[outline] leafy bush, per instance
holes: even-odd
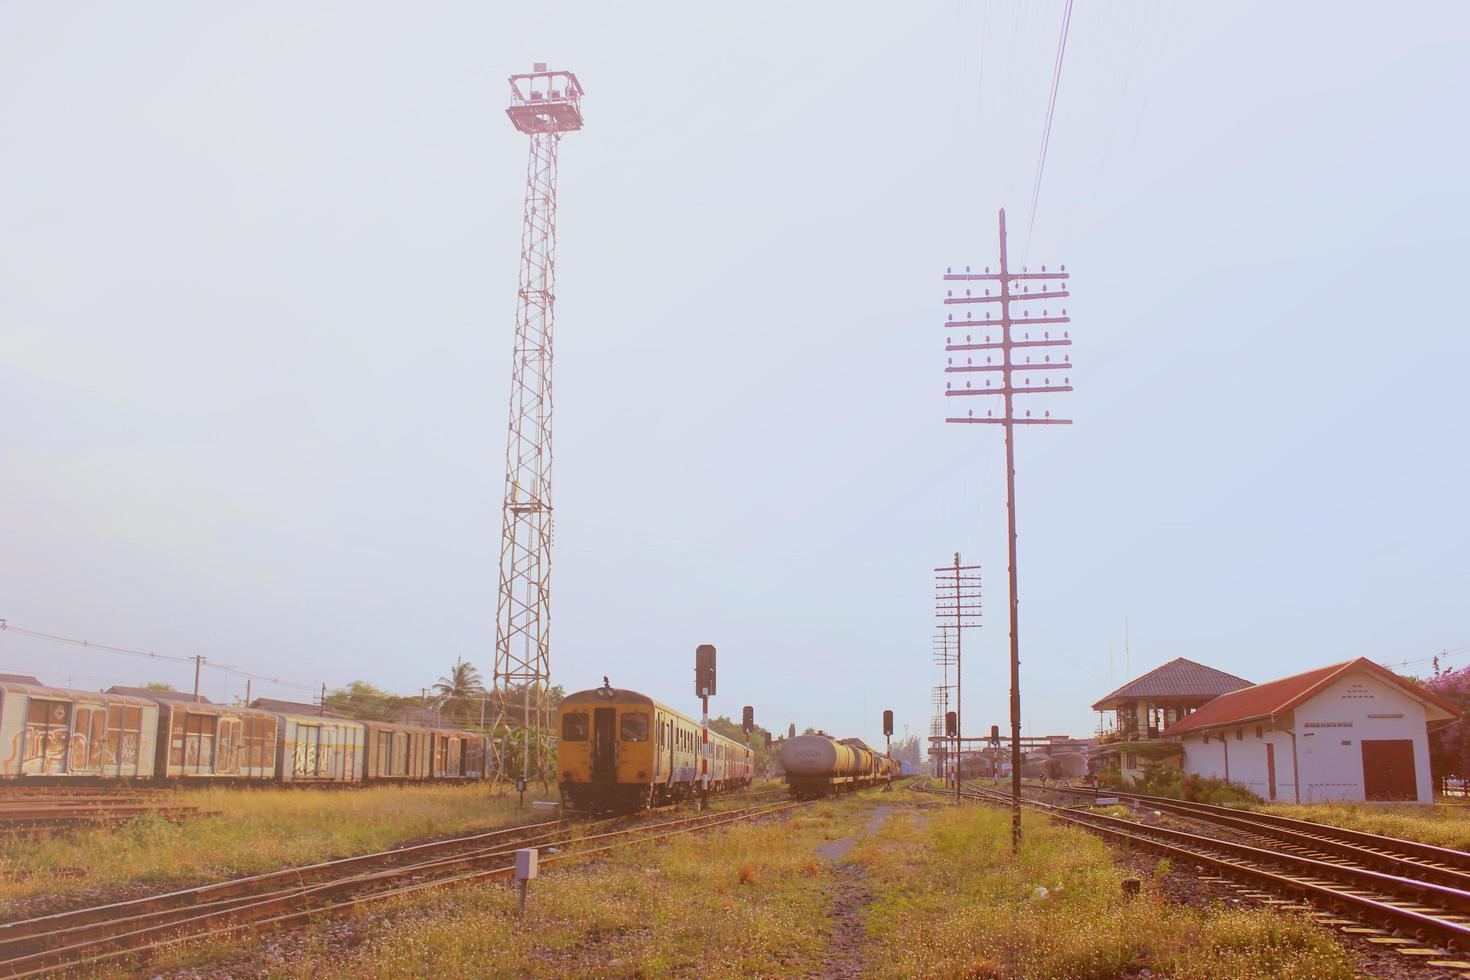
[[[1179,798],[1184,777],[1183,771],[1174,766],[1150,764],[1144,767],[1144,776],[1141,782],[1135,782],[1138,791],[1146,794],[1174,798]]]
[[[1102,788],[1113,789],[1122,789],[1122,777],[1120,768],[1116,766],[1109,766],[1099,770],[1096,774],[1097,785]]]
[[[1263,803],[1262,799],[1242,786],[1218,778],[1202,777],[1195,773],[1186,773],[1172,766],[1150,765],[1145,767],[1143,780],[1134,782],[1134,790],[1144,794],[1209,804],[1227,806],[1237,806]]]

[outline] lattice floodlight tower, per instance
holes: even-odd
[[[549,71],[539,62],[532,72],[510,76],[512,101],[506,112],[517,129],[530,137],[519,274],[509,422],[494,674],[497,773],[507,775],[509,735],[513,728],[521,729],[521,777],[546,776],[549,707],[546,694],[550,673],[550,588],[552,528],[552,391],[557,153],[562,134],[582,129],[582,88],[573,72]]]

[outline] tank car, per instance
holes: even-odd
[[[871,785],[891,779],[895,767],[891,760],[876,752],[858,738],[836,740],[822,732],[785,739],[781,744],[780,759],[791,795],[798,798],[812,798]]]

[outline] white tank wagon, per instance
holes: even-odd
[[[785,738],[781,745],[780,758],[791,794],[799,798],[811,798],[890,781],[899,769],[897,763],[872,749],[859,739],[836,740],[822,733]]]

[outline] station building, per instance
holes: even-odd
[[[1252,686],[1250,681],[1181,657],[1162,665],[1130,681],[1092,705],[1100,714],[1097,736],[1098,747],[1092,754],[1090,765],[1093,770],[1117,766],[1125,783],[1141,780],[1147,765],[1181,766],[1182,753],[1178,744],[1163,737],[1165,729],[1221,695]]]
[[[1364,657],[1225,693],[1168,725],[1164,734],[1180,745],[1184,770],[1242,785],[1264,799],[1300,803],[1328,801],[1416,801],[1427,805],[1434,800],[1429,760],[1428,733],[1458,718],[1457,707]]]

